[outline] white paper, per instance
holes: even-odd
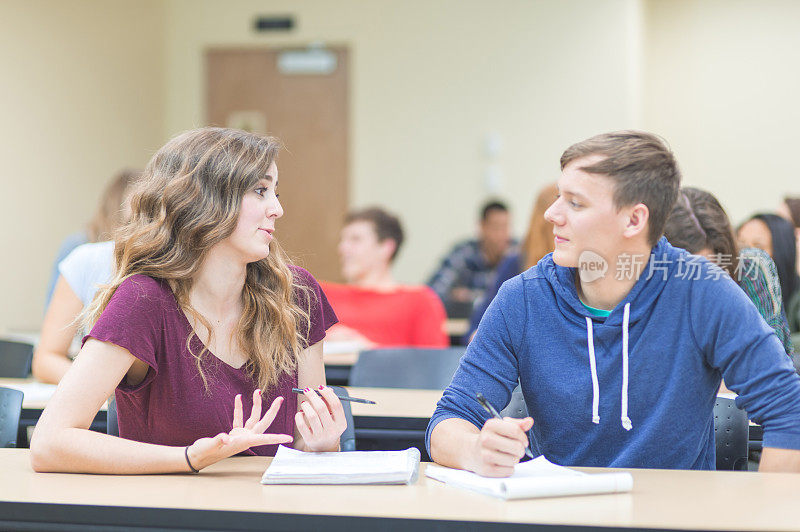
[[[533,460],[518,464],[512,476],[505,478],[486,478],[471,472],[431,465],[426,468],[426,476],[445,483],[450,486],[467,489],[504,499],[512,499],[625,492],[632,490],[633,480],[629,473],[615,473],[587,474],[551,463],[543,455]]]
[[[281,445],[271,463],[262,477],[261,482],[265,484],[400,484],[411,483],[416,479],[420,458],[419,450],[413,447],[403,451],[364,451],[319,453],[298,451]]]

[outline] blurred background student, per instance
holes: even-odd
[[[759,248],[768,253],[774,262],[779,276],[784,307],[791,332],[795,333],[800,332],[800,293],[800,279],[797,272],[797,243],[794,225],[777,214],[767,213],[761,213],[752,216],[740,226],[737,232],[737,237],[742,246]]]
[[[778,208],[777,213],[788,221],[792,223],[794,227],[797,245],[796,262],[797,273],[800,274],[800,197],[790,197],[788,196],[783,199]]]
[[[142,172],[123,169],[106,189],[97,213],[89,226],[89,233],[94,237],[101,237],[106,240],[81,244],[72,250],[56,266],[57,275],[52,292],[48,297],[48,302],[38,344],[33,352],[32,375],[41,382],[57,384],[72,365],[71,346],[79,330],[78,317],[86,306],[90,304],[98,288],[112,278],[114,243],[111,239],[114,232],[128,217],[130,210],[128,200],[132,185]],[[66,240],[78,239],[81,234],[77,233]]]
[[[728,216],[718,200],[709,192],[695,188],[687,187],[682,189],[677,201],[667,221],[664,234],[673,246],[682,248],[693,254],[704,256],[725,270],[729,275],[746,293],[764,319],[773,329],[783,345],[788,356],[794,352],[783,307],[782,289],[775,263],[765,251],[758,248],[737,246]]]
[[[448,345],[448,338],[445,332],[445,310],[437,295],[427,286],[407,286],[398,284],[392,273],[392,265],[405,238],[399,219],[381,208],[369,208],[347,214],[338,249],[343,276],[348,284],[320,283],[339,319],[339,323],[328,330],[327,342],[352,342],[361,348],[397,346],[444,347]]]
[[[126,169],[119,172],[109,183],[101,195],[97,209],[86,228],[69,235],[61,243],[54,262],[46,294],[45,309],[49,305],[59,274],[59,265],[76,247],[89,242],[97,242],[110,240],[114,231],[120,224],[122,219],[124,198],[129,186],[140,173],[134,170]]]
[[[498,201],[491,201],[482,206],[477,239],[472,239],[459,243],[445,256],[437,270],[427,283],[442,300],[447,310],[447,315],[454,318],[469,317],[475,304],[490,286],[498,266],[505,256],[512,251],[516,243],[511,234],[510,214],[506,205]]]
[[[558,190],[555,183],[550,183],[540,190],[535,200],[527,231],[519,251],[512,251],[498,266],[492,284],[476,304],[470,319],[469,331],[464,338],[464,343],[467,343],[476,329],[483,315],[502,284],[507,280],[532,267],[543,257],[554,250],[554,244],[553,225],[544,219],[544,213],[550,205],[554,203],[558,195]]]

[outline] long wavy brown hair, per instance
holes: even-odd
[[[115,235],[115,276],[109,284],[99,290],[86,314],[85,322],[90,325],[95,323],[122,282],[132,275],[141,274],[167,281],[181,309],[201,324],[211,337],[212,329],[209,321],[192,307],[189,296],[193,281],[210,249],[230,235],[236,227],[244,194],[255,188],[275,159],[282,144],[275,138],[224,128],[203,128],[182,133],[171,140],[154,155],[133,192],[131,218]],[[247,264],[245,281],[241,296],[242,312],[236,331],[236,346],[248,355],[247,369],[263,390],[275,385],[282,374],[293,372],[310,328],[309,314],[313,295],[307,286],[297,281],[288,265],[288,259],[276,239],[271,242],[267,258]],[[198,371],[207,387],[203,363],[207,348],[198,353],[192,352],[191,341],[198,334],[193,330],[187,340],[187,348],[195,358]]]

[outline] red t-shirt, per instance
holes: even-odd
[[[202,437],[210,437],[232,430],[234,396],[241,393],[246,419],[252,408],[252,395],[257,385],[244,366],[235,369],[208,352],[203,357],[204,368],[208,381],[208,390],[204,386],[193,357],[185,345],[192,328],[166,282],[142,275],[133,275],[120,285],[84,342],[91,337],[123,347],[150,367],[144,381],[132,387],[123,380],[115,391],[120,436],[131,440],[173,446],[187,446]],[[336,317],[315,279],[302,268],[290,266],[299,281],[310,288],[314,295],[310,316],[310,333],[303,343],[303,347],[315,344],[324,338],[326,329],[336,323]],[[297,373],[283,375],[272,389],[262,391],[263,404],[268,405],[278,396],[283,396],[284,403],[267,432],[293,435],[297,400],[290,388],[297,386]],[[242,454],[274,455],[277,445],[252,447]],[[195,335],[192,340],[192,350],[198,354],[204,346]],[[304,294],[300,291],[301,306],[305,306]]]
[[[445,329],[446,316],[443,304],[437,295],[428,286],[409,286],[399,287],[388,292],[348,285],[320,282],[322,287],[341,324],[355,330],[382,347],[395,346],[444,347],[450,345]]]

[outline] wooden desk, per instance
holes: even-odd
[[[428,422],[441,395],[441,391],[379,388],[366,388],[348,387],[349,392],[352,396],[366,398],[376,401],[376,405],[351,403],[357,440],[375,440],[381,443],[397,440],[422,442]],[[56,386],[37,383],[31,379],[0,379],[0,386],[21,389],[27,394],[24,399],[18,441],[18,446],[27,446],[27,428],[35,425],[54,390]],[[92,428],[105,433],[106,413],[105,404],[93,423]]]
[[[468,318],[448,318],[445,323],[445,329],[448,336],[453,337],[462,337],[468,332],[470,321]]]
[[[436,390],[346,387],[351,395],[376,401],[376,406],[356,403],[351,404],[353,414],[357,445],[359,449],[402,449],[413,445],[419,448],[424,458],[427,458],[427,452],[424,448],[424,439],[428,423],[443,392]]]
[[[28,432],[37,422],[57,386],[40,383],[31,378],[27,379],[20,379],[0,378],[0,387],[6,387],[21,390],[24,394],[17,441],[17,447],[28,447]],[[107,422],[107,406],[105,402],[91,424],[90,429],[100,432],[106,432]]]
[[[45,528],[99,529],[112,526],[217,530],[358,530],[365,529],[404,530],[428,529],[451,530],[551,530],[558,525],[562,531],[599,529],[728,530],[787,531],[800,529],[800,517],[790,510],[800,478],[798,474],[774,474],[649,470],[631,470],[635,484],[632,493],[608,495],[523,500],[507,502],[443,485],[424,476],[424,463],[418,481],[410,486],[262,486],[258,480],[271,459],[258,457],[229,458],[195,475],[112,476],[34,473],[30,468],[28,450],[0,449],[0,528],[31,530]]]
[[[367,418],[372,417],[399,419],[424,419],[426,424],[432,415],[436,405],[443,392],[439,390],[403,389],[395,388],[346,387],[351,396],[369,399],[374,401],[378,404],[372,405],[357,403],[351,403],[352,412],[354,416]]]

